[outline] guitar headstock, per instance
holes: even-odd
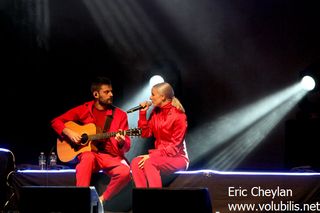
[[[140,136],[142,132],[141,128],[132,128],[125,131],[125,133],[126,135],[131,136]]]

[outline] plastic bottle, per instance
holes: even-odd
[[[45,152],[41,152],[38,159],[39,160],[39,164],[40,170],[45,170],[46,168],[46,157],[44,153]]]
[[[49,162],[50,168],[55,168],[57,164],[57,156],[55,152],[51,152],[49,159]]]

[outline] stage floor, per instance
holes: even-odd
[[[320,211],[320,173],[312,172],[302,172],[298,173],[288,172],[226,172],[211,170],[199,170],[193,171],[178,172],[165,183],[164,189],[207,188],[209,192],[212,208],[212,212],[216,213],[241,211],[246,212],[286,212],[290,211],[297,212]],[[11,174],[9,180],[11,185],[15,188],[18,194],[19,187],[28,185],[41,186],[75,186],[75,170],[48,170],[43,171],[37,170],[17,170]],[[132,208],[132,197],[133,183],[131,182],[115,199],[112,204],[105,208],[105,212],[130,212]],[[95,179],[98,193],[102,191],[108,182],[107,178],[104,174],[100,174]],[[183,197],[178,199],[184,200]]]

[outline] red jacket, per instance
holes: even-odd
[[[187,121],[186,114],[179,110],[170,103],[160,108],[156,106],[151,113],[148,121],[146,118],[146,111],[140,111],[138,125],[142,130],[141,137],[150,137],[153,135],[155,138],[155,149],[149,150],[149,156],[166,156],[170,157],[181,156],[185,158],[189,162],[186,146],[185,139],[187,128]]]
[[[83,125],[90,123],[95,123],[96,120],[92,112],[94,101],[90,101],[83,104],[73,108],[61,115],[55,118],[51,122],[52,128],[62,137],[62,132],[65,127],[65,122],[70,121],[79,122]],[[128,129],[128,123],[127,114],[119,108],[115,107],[113,118],[108,132],[117,132],[119,129],[126,130]],[[111,141],[113,150],[112,152],[120,156],[124,157],[124,153],[129,151],[131,143],[130,137],[126,136],[124,145],[121,149],[117,146],[118,142],[112,137],[106,140]],[[106,115],[112,115],[112,109],[106,111]]]

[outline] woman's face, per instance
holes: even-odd
[[[159,107],[161,107],[163,102],[164,102],[165,98],[164,96],[160,94],[156,88],[152,88],[151,93],[150,100],[151,100],[153,105]]]

